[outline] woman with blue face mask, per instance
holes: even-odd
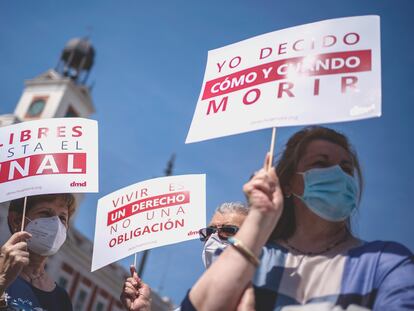
[[[357,157],[345,136],[333,130],[322,127],[308,127],[294,134],[289,140],[275,168],[268,170],[262,169],[243,187],[251,210],[235,237],[228,240],[232,247],[228,247],[198,281],[182,303],[182,310],[236,310],[250,281],[254,284],[255,310],[414,310],[414,266],[412,253],[399,243],[379,241],[371,242],[362,241],[353,235],[350,226],[350,216],[357,210],[362,190],[362,174]]]
[[[65,241],[69,220],[75,209],[75,197],[71,194],[53,194],[28,197],[23,232],[21,226],[23,210],[23,199],[12,200],[9,207],[8,223],[12,236],[0,249],[0,305],[7,310],[45,310],[52,311],[56,310],[69,311],[73,309],[68,295],[64,289],[57,285],[45,270],[48,256],[56,254]]]

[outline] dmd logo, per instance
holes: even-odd
[[[73,187],[85,187],[87,186],[87,182],[86,181],[82,182],[78,182],[72,181],[74,182],[70,183],[70,186]]]

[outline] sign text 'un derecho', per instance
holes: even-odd
[[[153,179],[134,184],[109,194],[98,201],[92,268],[93,271],[105,265],[137,252],[147,249],[193,239],[197,237],[194,233],[205,226],[205,175],[184,175],[180,176],[172,176]]]
[[[179,192],[171,193],[143,199],[136,201],[112,211],[108,215],[107,225],[110,225],[114,223],[139,213],[155,209],[168,207],[181,204],[186,204],[190,202],[190,193],[187,191],[183,192]]]

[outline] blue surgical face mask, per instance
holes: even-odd
[[[292,193],[297,197],[303,201],[310,210],[325,220],[337,222],[347,219],[356,208],[358,199],[358,185],[355,178],[345,173],[339,165],[326,168],[315,168],[299,174],[303,175],[304,183],[304,192],[302,196]]]

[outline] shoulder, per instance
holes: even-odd
[[[396,242],[388,241],[373,241],[371,242],[365,242],[361,245],[350,250],[349,249],[348,255],[350,260],[354,260],[357,259],[362,262],[366,261],[372,263],[374,262],[378,265],[386,267],[391,267],[405,261],[413,261],[413,254],[408,248],[401,244]]]
[[[16,307],[22,308],[22,310],[26,310],[24,308],[30,309],[31,308],[40,306],[38,298],[33,290],[33,287],[28,283],[19,277],[5,290],[7,299],[10,305]]]
[[[379,241],[363,242],[361,245],[350,250],[349,255],[352,256],[358,256],[366,254],[391,254],[396,257],[409,257],[413,256],[412,252],[408,248],[401,244],[396,242],[390,241],[381,241],[377,240]]]
[[[374,310],[411,310],[414,306],[414,260],[413,253],[406,247],[399,243],[387,241],[375,241],[363,244],[353,252],[357,257],[362,259],[363,265],[363,273],[367,274],[371,271],[373,275],[373,286],[376,292],[375,303],[373,307]]]
[[[18,276],[14,282],[10,284],[6,291],[10,296],[14,296],[18,297],[23,295],[26,296],[31,296],[35,295],[33,293],[32,286],[27,282]]]
[[[412,271],[414,264],[414,260],[413,253],[406,247],[400,243],[389,241],[374,241],[370,242],[365,242],[361,245],[352,249],[348,253],[348,260],[350,265],[370,270],[374,268],[376,272],[375,277],[377,284],[382,282],[390,273],[397,274],[404,273],[408,270]]]

